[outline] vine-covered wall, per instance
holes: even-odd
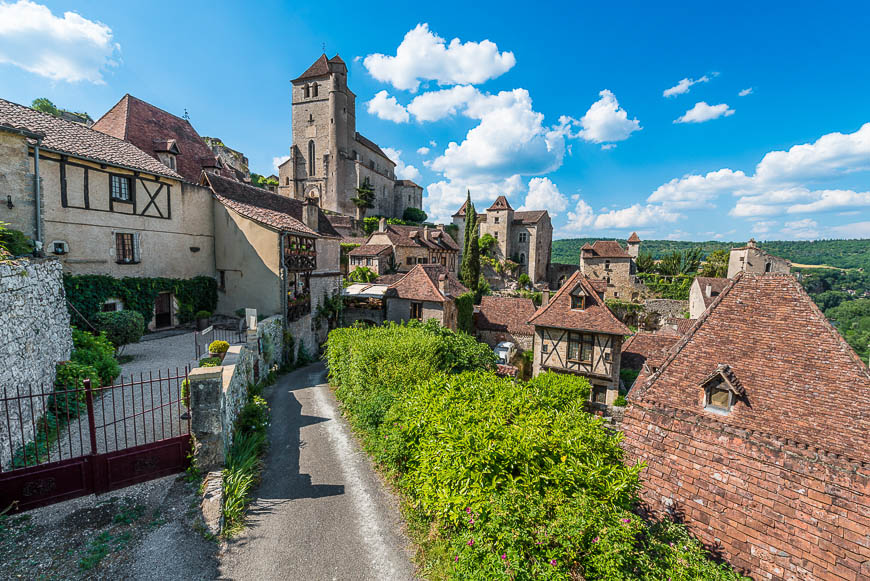
[[[64,274],[63,279],[66,296],[70,304],[86,319],[93,324],[94,317],[100,310],[102,305],[109,299],[121,299],[125,309],[136,310],[142,314],[146,322],[153,318],[154,304],[157,295],[162,292],[172,292],[178,302],[178,320],[182,323],[192,320],[194,314],[200,310],[213,312],[217,305],[217,282],[213,277],[199,276],[191,279],[145,278],[130,277],[116,278],[104,275],[72,275]],[[80,315],[70,308],[70,319],[72,324],[81,327],[88,327]]]

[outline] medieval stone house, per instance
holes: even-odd
[[[484,296],[474,316],[475,328],[479,340],[493,347],[503,341],[513,342],[519,350],[532,350],[534,341],[534,327],[527,322],[534,316],[536,309],[534,302],[530,299],[525,298],[490,296]]]
[[[744,272],[736,276],[655,371],[645,368],[628,396],[629,404],[622,426],[630,459],[645,462],[643,497],[652,508],[679,515],[703,541],[720,549],[729,562],[759,579],[870,579],[870,415],[870,371],[827,320],[796,280],[785,274],[756,274]]]
[[[591,400],[597,404],[611,405],[618,395],[622,338],[630,333],[629,329],[617,319],[605,304],[602,295],[596,291],[589,278],[578,271],[573,274],[550,300],[546,300],[528,322],[535,328],[533,370],[534,376],[547,370],[580,375],[587,378],[592,386]]]
[[[691,285],[689,295],[689,311],[691,319],[697,319],[713,302],[730,282],[730,279],[724,278],[702,277],[696,277]]]
[[[6,199],[0,208],[0,220],[23,232],[41,244],[45,252],[60,257],[65,272],[75,274],[102,274],[118,277],[149,277],[190,278],[202,275],[214,277],[214,229],[209,192],[186,181],[182,175],[128,142],[73,122],[67,121],[0,99],[0,167]],[[158,296],[154,318],[149,324],[151,329],[175,325],[176,302],[168,292]]]
[[[727,277],[732,278],[739,272],[762,273],[789,273],[791,268],[791,261],[772,255],[757,247],[755,239],[750,239],[746,246],[732,249],[730,253]]]
[[[623,249],[618,242],[609,240],[605,241],[599,240],[593,244],[585,243],[580,252],[580,272],[591,278],[606,281],[605,299],[616,299],[626,301],[637,301],[641,296],[642,290],[636,283],[635,276],[637,271],[636,260],[639,254],[640,240],[636,233],[632,233],[627,242],[627,248]]]
[[[355,95],[347,85],[347,64],[337,55],[331,59],[323,55],[301,75],[292,81],[292,142],[289,159],[279,167],[279,193],[296,199],[317,198],[323,209],[351,216],[357,215],[357,208],[350,200],[357,195],[356,188],[367,182],[375,192],[374,207],[367,214],[401,218],[406,208],[422,208],[422,188],[408,180],[396,180],[394,163],[379,146],[356,131],[355,118]]]
[[[388,244],[366,244],[353,249],[348,253],[349,265],[349,273],[357,268],[362,267],[368,268],[378,275],[387,274],[395,264],[395,256],[393,252],[393,246]]]
[[[367,238],[365,244],[350,253],[357,257],[372,256],[371,252],[384,253],[380,263],[384,265],[382,274],[388,270],[394,270],[401,273],[408,272],[418,265],[440,265],[452,273],[457,273],[459,268],[459,247],[455,240],[441,227],[395,225],[387,224],[385,219],[381,218],[378,229]],[[383,246],[389,246],[391,251],[387,254]]]
[[[459,281],[452,272],[437,264],[419,264],[389,287],[385,294],[386,319],[395,322],[406,322],[412,319],[423,321],[434,319],[444,326],[453,330],[457,330],[457,311],[455,299],[469,291]]]

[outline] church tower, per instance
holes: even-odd
[[[291,159],[279,168],[280,193],[299,199],[317,198],[321,208],[343,213],[352,213],[353,209],[344,195],[348,185],[343,161],[351,157],[352,143],[355,137],[355,96],[347,86],[347,67],[343,60],[337,55],[330,59],[324,54],[300,76],[292,81],[292,136]]]

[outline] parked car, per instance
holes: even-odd
[[[493,349],[498,358],[500,363],[509,365],[516,353],[516,345],[512,342],[506,341],[502,341]]]

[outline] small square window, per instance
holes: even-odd
[[[706,407],[716,410],[728,412],[731,408],[732,403],[731,398],[731,391],[727,389],[723,389],[719,387],[710,387],[707,392],[707,396]]]
[[[131,178],[124,176],[110,175],[111,196],[114,201],[131,202]]]
[[[422,320],[423,312],[422,303],[418,302],[412,302],[410,306],[411,307],[410,312],[410,317],[413,319]]]
[[[120,264],[134,264],[139,262],[138,241],[138,235],[131,233],[115,233],[116,258],[116,262]]]
[[[500,219],[497,215],[495,218],[494,216],[494,223],[497,224],[498,224]]]
[[[602,404],[606,404],[607,386],[601,385],[592,385],[592,390],[590,396],[591,401]]]

